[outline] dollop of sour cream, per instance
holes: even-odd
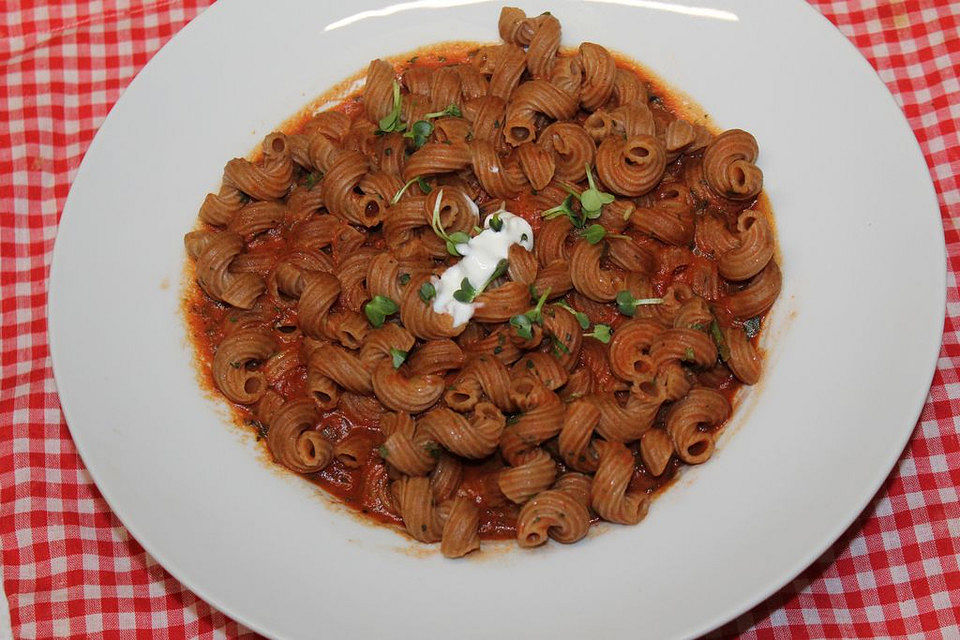
[[[433,310],[438,313],[444,313],[453,317],[453,326],[459,326],[469,321],[478,307],[478,303],[465,303],[455,299],[453,294],[460,288],[464,277],[477,290],[486,285],[500,261],[507,258],[510,247],[514,244],[518,244],[528,250],[533,250],[533,232],[528,222],[521,217],[506,211],[500,211],[486,216],[483,230],[466,243],[456,245],[456,249],[463,257],[458,263],[447,268],[439,278],[434,277],[433,282],[436,292],[433,304]],[[491,220],[496,214],[503,225],[498,232],[490,227]]]

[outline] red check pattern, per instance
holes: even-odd
[[[163,44],[208,4],[210,0],[69,0],[65,3],[10,0],[0,10],[0,339],[0,560],[15,638],[139,636],[241,637],[253,634],[199,599],[175,580],[132,539],[105,503],[76,453],[61,412],[50,365],[45,312],[48,272],[59,216],[77,168],[100,123],[131,79]],[[909,446],[879,493],[842,538],[800,576],[762,604],[710,635],[717,638],[960,637],[960,435],[960,296],[957,284],[960,254],[960,7],[955,0],[813,0],[814,6],[832,21],[875,67],[903,109],[921,145],[938,193],[948,252],[948,305],[943,345],[932,389]]]

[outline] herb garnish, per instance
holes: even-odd
[[[422,175],[412,178],[404,184],[400,190],[390,199],[390,206],[396,205],[399,201],[406,190],[415,182],[416,182],[424,194],[428,194],[433,190]]]
[[[664,298],[646,298],[636,299],[631,295],[629,291],[623,290],[618,293],[616,297],[616,301],[618,309],[622,314],[633,317],[637,306],[645,305],[660,304],[664,302]]]
[[[312,190],[323,176],[323,173],[319,171],[315,171],[310,173],[305,180],[304,184],[308,190]]]
[[[558,301],[553,304],[562,308],[574,315],[577,321],[583,330],[589,329],[590,321],[586,314],[578,311],[563,301]]]
[[[393,82],[393,97],[394,103],[390,112],[385,116],[379,120],[379,126],[378,133],[397,132],[403,131],[405,126],[402,120],[401,115],[402,104],[401,100],[400,85],[395,79]]]
[[[454,292],[453,296],[455,300],[464,303],[470,303],[488,287],[490,283],[500,277],[507,271],[508,263],[507,259],[501,259],[497,264],[494,271],[491,275],[481,287],[475,288],[466,277],[462,279],[459,289]]]
[[[710,327],[711,336],[716,344],[720,359],[726,362],[730,357],[730,350],[723,333],[718,323],[715,318]]]
[[[400,368],[400,367],[405,361],[408,355],[408,351],[406,351],[391,347],[389,351],[392,359],[392,365],[395,370]]]
[[[609,325],[603,324],[596,324],[592,332],[584,334],[585,337],[592,337],[605,344],[609,343],[612,331]]]
[[[595,245],[605,238],[619,238],[630,239],[629,236],[621,234],[610,234],[601,224],[593,224],[584,231],[584,236],[591,245]]]
[[[462,113],[459,107],[455,104],[450,104],[447,108],[442,111],[434,112],[426,114],[421,119],[413,123],[410,128],[403,136],[413,140],[414,146],[417,150],[425,143],[434,130],[434,125],[429,120],[435,118],[450,116],[455,117],[461,117]]]
[[[437,196],[433,212],[431,226],[436,235],[445,241],[447,252],[451,255],[458,257],[463,256],[457,249],[457,245],[466,244],[470,241],[470,236],[464,232],[460,231],[448,235],[443,228],[440,218],[440,212],[443,194],[442,188]]]
[[[533,323],[542,324],[542,310],[550,291],[549,287],[539,298],[535,306],[530,310],[524,313],[513,316],[509,321],[521,338],[528,339],[532,339],[533,335],[532,329]]]
[[[393,300],[385,296],[377,295],[364,306],[364,311],[370,323],[375,327],[379,327],[383,325],[387,316],[397,312],[399,308]]]
[[[430,282],[426,282],[422,284],[419,290],[419,296],[423,302],[428,302],[435,297],[436,293],[435,286]]]
[[[587,220],[592,220],[600,217],[603,206],[613,202],[616,198],[611,194],[600,191],[597,187],[589,163],[585,164],[586,174],[589,186],[586,190],[579,192],[571,185],[564,183],[560,183],[569,194],[560,205],[544,211],[541,215],[547,219],[551,219],[566,215],[574,226],[581,229],[585,227]],[[573,210],[573,203],[576,198],[580,204],[580,210],[579,214]],[[599,242],[602,236],[593,243]]]

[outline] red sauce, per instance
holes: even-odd
[[[323,415],[318,428],[334,443],[347,435],[366,437],[370,447],[358,468],[348,468],[336,459],[321,472],[304,475],[312,482],[368,518],[388,525],[402,525],[400,518],[384,506],[376,496],[387,478],[376,447],[384,441],[375,416],[348,411],[342,407]],[[498,454],[485,461],[463,461],[462,492],[473,497],[481,507],[481,537],[485,539],[515,538],[518,507],[502,497],[496,483],[496,474],[504,465]],[[242,313],[207,296],[191,281],[183,301],[183,308],[197,356],[197,364],[204,386],[220,397],[213,383],[211,365],[215,347],[224,338],[224,329]],[[674,282],[690,283],[696,264],[707,266],[710,260],[692,250],[666,246],[654,239],[633,233],[636,240],[660,258],[665,251],[684,252],[686,266],[672,268],[660,260],[661,268],[654,274],[653,283],[659,296]],[[396,66],[399,73],[410,66],[437,67],[466,61],[476,45],[460,44],[421,52]],[[302,339],[296,328],[296,309],[276,306],[267,312],[284,350],[300,351]],[[638,467],[631,481],[631,489],[655,493],[669,485],[681,465],[673,458],[664,473],[658,477],[648,474],[638,456]],[[542,205],[533,193],[526,193],[505,203],[508,210],[521,216],[529,222],[536,233],[542,225]],[[285,253],[287,242],[277,230],[271,230],[248,243],[248,255],[276,257]],[[633,70],[649,83],[652,94],[659,96],[662,107],[681,116],[680,103],[660,81],[641,68],[620,59],[619,66]],[[306,368],[299,366],[280,379],[273,387],[285,400],[305,394]],[[608,364],[581,354],[579,366],[589,368],[599,389],[610,389],[617,381]],[[625,319],[613,305],[594,304],[588,314],[593,322],[611,324],[614,328]],[[258,440],[263,440],[263,429],[248,406],[232,404],[236,421],[256,431]],[[363,105],[357,93],[345,98],[333,108],[355,118],[362,117]],[[729,373],[714,383],[732,402],[739,385]],[[287,133],[296,133],[310,117],[308,113],[288,121]],[[379,232],[368,233],[367,246],[381,248],[384,244]],[[720,318],[727,319],[728,313],[719,302],[714,309]],[[748,205],[769,212],[766,199]],[[679,173],[681,166],[675,162],[668,172]],[[576,304],[572,294],[565,298],[570,305]],[[192,278],[192,263],[187,270]]]

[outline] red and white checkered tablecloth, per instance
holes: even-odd
[[[15,637],[134,636],[152,631],[162,636],[239,637],[252,634],[183,587],[133,540],[102,499],[76,452],[60,409],[49,357],[45,311],[48,273],[60,213],[83,154],[113,103],[153,53],[208,4],[210,0],[69,0],[65,1],[7,0],[0,9],[0,338],[0,540],[3,579]],[[960,297],[957,286],[960,258],[960,6],[956,0],[813,0],[813,4],[861,50],[896,97],[920,142],[938,192],[948,252],[948,306],[943,344],[932,388],[910,444],[878,494],[849,530],[815,563],[773,597],[713,634],[717,637],[960,637],[960,372]]]

